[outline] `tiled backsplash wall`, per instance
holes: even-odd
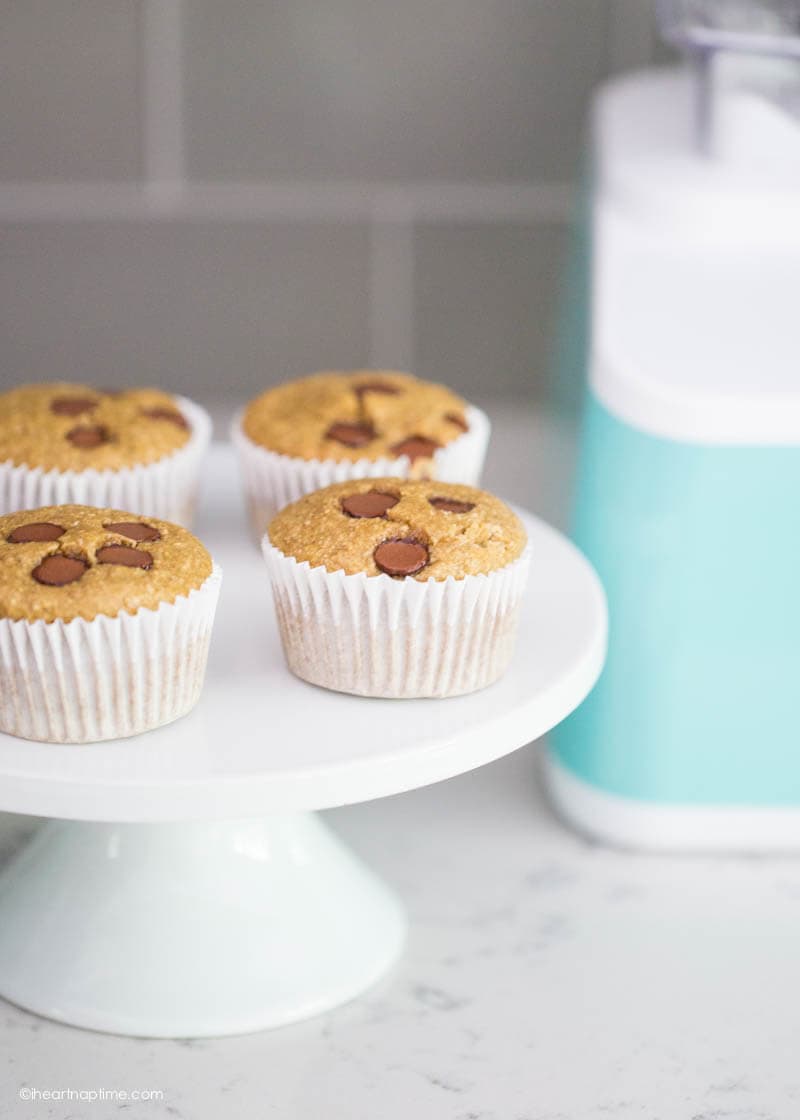
[[[607,73],[648,63],[654,50],[650,4],[639,0],[221,0],[1,0],[0,87],[4,112],[0,148],[0,323],[3,385],[22,379],[81,378],[109,385],[151,380],[210,401],[226,392],[241,398],[272,382],[313,369],[367,364],[403,367],[446,380],[468,395],[537,396],[544,386],[588,96]]]

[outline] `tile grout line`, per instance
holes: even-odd
[[[142,31],[140,49],[143,159],[146,196],[152,206],[173,201],[181,195],[185,179],[185,148],[183,100],[182,0],[144,0],[142,11]]]
[[[150,184],[107,182],[0,182],[0,221],[156,220],[165,218],[181,220],[264,221],[332,220],[372,222],[382,220],[397,223],[399,211],[412,212],[415,220],[437,223],[478,222],[517,222],[527,224],[562,224],[572,219],[574,191],[571,183],[488,183],[435,181],[400,183],[301,180],[192,182],[163,177],[165,163],[152,160],[149,165],[163,172]],[[179,163],[173,160],[171,174],[180,173]]]

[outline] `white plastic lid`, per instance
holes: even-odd
[[[643,430],[677,440],[718,444],[800,444],[800,165],[786,149],[796,138],[800,152],[800,130],[793,120],[770,118],[781,110],[746,100],[739,118],[735,101],[725,107],[725,150],[736,159],[702,157],[693,144],[690,82],[681,72],[656,72],[616,81],[600,95],[596,112],[596,191],[594,213],[593,349],[592,380],[595,392],[612,412]],[[782,138],[775,161],[762,156],[771,136]],[[753,159],[747,160],[749,121],[761,122],[752,138]],[[764,127],[765,116],[775,125],[771,132]]]

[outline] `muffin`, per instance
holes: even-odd
[[[187,524],[192,519],[200,462],[209,442],[211,426],[207,412],[189,400],[150,388],[114,392],[95,389],[85,385],[60,382],[21,386],[0,394],[0,514],[46,505],[73,503],[122,508]]]
[[[486,415],[444,386],[423,381],[405,373],[377,370],[323,372],[270,389],[249,403],[233,425],[233,438],[239,454],[254,532],[259,539],[276,512],[304,494],[338,481],[368,477],[426,477],[475,484],[479,482],[491,426]]]
[[[289,669],[303,679],[326,688],[367,696],[400,698],[453,696],[481,689],[502,676],[510,661],[529,564],[526,531],[516,514],[500,500],[479,488],[437,481],[384,478],[346,481],[309,494],[284,509],[271,522],[262,546],[271,578],[278,622]]]
[[[131,736],[176,719],[194,707],[202,687],[221,574],[203,544],[186,529],[166,521],[109,508],[63,505],[12,513],[0,518],[0,731],[29,739],[74,743]]]

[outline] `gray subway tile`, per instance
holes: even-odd
[[[139,123],[138,67],[139,49],[138,4],[133,0],[0,0],[0,98],[4,107],[0,149],[0,180],[56,179],[121,179],[139,176],[141,166],[141,139]]]
[[[4,227],[0,271],[0,332],[4,341],[2,384],[50,378],[83,379],[100,384],[155,383],[208,401],[225,395],[230,400],[244,399],[267,385],[320,367],[357,365],[366,362],[368,347],[368,237],[363,227],[352,225],[170,222],[150,224],[116,223],[34,224]]]
[[[563,271],[565,229],[546,225],[525,226],[488,223],[461,225],[423,225],[417,229],[415,259],[416,369],[422,375],[446,382],[467,396],[478,399],[495,396],[543,399],[553,354],[554,331]]]
[[[291,3],[257,4],[250,0],[195,0],[186,6],[186,92],[189,164],[194,175],[204,178],[273,176],[366,179],[560,179],[572,173],[580,144],[588,94],[606,67],[609,0],[407,0],[402,5],[388,0],[295,0]]]

